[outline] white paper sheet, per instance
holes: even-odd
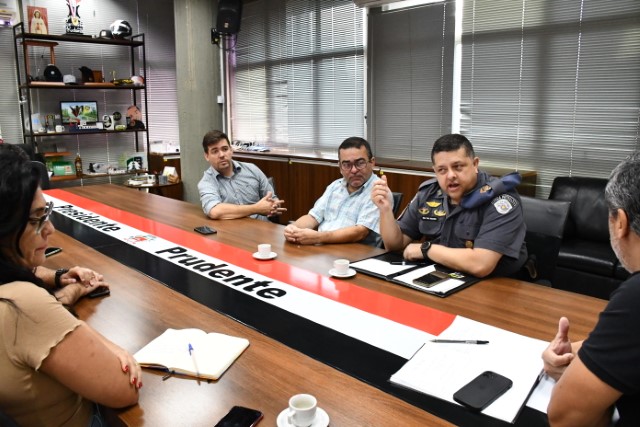
[[[489,344],[484,345],[470,344],[451,344],[427,342],[390,380],[394,383],[408,387],[453,403],[453,394],[459,389],[484,371],[494,371],[512,380],[513,384],[512,388],[485,409],[484,414],[512,423],[526,400],[542,369],[542,362],[540,356],[547,344],[543,341],[527,337],[458,316],[449,328],[438,337],[442,339],[471,340],[488,340]]]

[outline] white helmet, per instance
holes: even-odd
[[[132,34],[132,27],[127,21],[123,20],[115,20],[110,26],[110,30],[114,38],[121,38],[130,37]]]

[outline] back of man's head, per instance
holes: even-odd
[[[450,152],[459,150],[460,148],[464,148],[467,156],[471,158],[475,158],[475,153],[472,145],[468,139],[464,136],[459,134],[448,134],[442,136],[436,140],[432,148],[431,155],[431,161],[434,162],[434,157],[437,153],[444,152]]]
[[[372,150],[369,143],[364,139],[360,137],[349,137],[343,141],[339,147],[339,150],[347,149],[352,148],[360,148],[363,146],[366,148],[368,159],[369,160],[373,157]]]
[[[636,152],[624,160],[613,170],[611,174],[605,190],[605,197],[609,211],[613,216],[617,215],[617,210],[622,209],[626,214],[628,218],[630,227],[636,234],[640,235],[640,152]]]
[[[229,143],[228,136],[224,133],[218,130],[212,130],[207,132],[204,137],[202,143],[203,149],[206,154],[209,146],[217,143],[223,139]]]

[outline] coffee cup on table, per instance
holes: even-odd
[[[309,394],[297,394],[290,398],[287,418],[290,425],[297,427],[307,427],[312,425],[316,417],[317,401],[315,397]]]
[[[271,245],[269,244],[259,244],[258,247],[258,256],[262,258],[268,258],[271,254]]]
[[[348,259],[336,259],[333,264],[334,268],[334,272],[339,275],[344,275],[348,274],[349,270],[349,265],[350,263]]]

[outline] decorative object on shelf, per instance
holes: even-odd
[[[132,35],[132,27],[127,21],[123,20],[115,20],[110,26],[110,30],[114,39],[123,39]]]
[[[63,76],[63,83],[66,85],[76,85],[78,84],[76,78],[73,74],[67,74]]]
[[[83,66],[79,68],[82,74],[82,78],[83,82],[87,83],[88,82],[94,82],[94,76],[93,71],[89,68],[85,66]]]
[[[81,0],[65,0],[69,10],[69,14],[65,22],[65,29],[67,34],[76,35],[83,35],[83,24],[78,11]]]
[[[63,78],[62,74],[58,68],[53,64],[48,64],[46,68],[45,66],[44,73],[44,80],[50,82],[62,82]]]
[[[31,6],[27,6],[27,13],[29,17],[29,32],[36,34],[48,34],[48,16],[47,9],[42,7]]]
[[[98,37],[101,38],[112,39],[113,37],[112,32],[108,29],[105,29],[101,30]]]
[[[105,130],[114,130],[115,126],[113,116],[109,115],[103,115],[102,119],[103,125]]]
[[[52,165],[53,174],[57,176],[67,176],[76,175],[73,164],[67,161],[55,161]]]
[[[74,162],[75,167],[76,171],[76,175],[77,177],[81,177],[82,175],[82,160],[80,156],[79,152],[78,152]]]
[[[97,101],[61,101],[60,104],[61,116],[62,124],[70,123],[69,124],[75,123],[84,125],[88,123],[96,123],[98,120],[98,110]]]
[[[143,77],[135,75],[130,78],[134,86],[144,86],[144,81]]]
[[[142,157],[138,156],[134,156],[134,157],[127,159],[126,163],[127,165],[127,171],[133,172],[134,171],[141,170],[142,168]]]
[[[127,110],[127,128],[132,129],[144,130],[145,126],[141,119],[142,119],[142,115],[138,107],[132,104]]]

